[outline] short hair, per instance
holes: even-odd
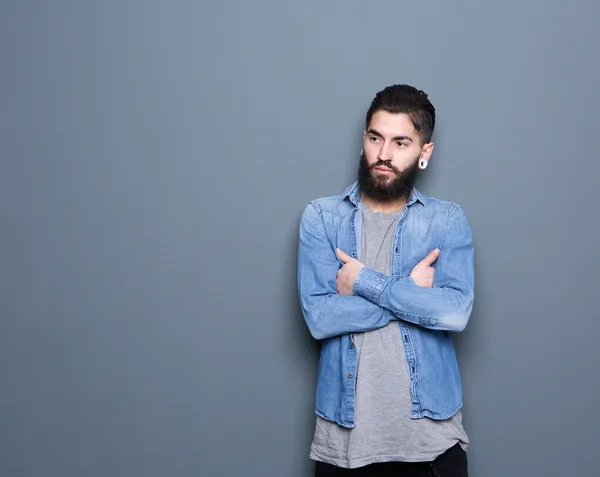
[[[368,130],[373,114],[378,111],[385,111],[394,114],[406,114],[411,121],[424,144],[430,142],[434,130],[435,122],[435,108],[429,100],[426,93],[410,85],[401,84],[399,85],[391,85],[378,92],[372,102],[366,116],[366,128]]]

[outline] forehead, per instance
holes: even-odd
[[[414,127],[409,117],[405,114],[394,114],[381,110],[374,113],[369,124],[369,129],[375,130],[385,137],[409,136],[414,139],[418,136],[417,132]]]

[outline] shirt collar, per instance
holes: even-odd
[[[347,188],[343,194],[343,199],[348,199],[353,205],[357,206],[360,202],[360,192],[358,180],[351,185]],[[407,206],[411,206],[413,204],[418,200],[422,205],[426,206],[427,202],[424,196],[414,187],[411,191],[407,202]]]

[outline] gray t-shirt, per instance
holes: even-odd
[[[354,338],[357,348],[358,363],[356,389],[355,418],[355,428],[348,429],[318,417],[313,441],[310,451],[311,459],[326,462],[340,467],[354,468],[378,462],[394,461],[413,462],[431,461],[458,442],[466,450],[468,438],[462,426],[462,417],[460,412],[448,420],[440,421],[427,418],[413,420],[409,418],[411,408],[410,381],[403,342],[400,338],[399,322],[393,320],[385,327],[365,333],[355,333]],[[363,206],[362,262],[367,266],[389,276],[391,272],[391,251],[397,223],[404,210],[400,210],[390,214],[376,213]]]

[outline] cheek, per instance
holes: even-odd
[[[375,146],[371,143],[365,143],[363,147],[364,154],[366,158],[369,165],[374,164],[378,160],[377,156],[378,152],[378,148],[372,147]]]
[[[392,162],[397,168],[403,169],[412,165],[417,162],[421,154],[417,151],[406,149],[408,150],[399,150],[394,153]]]

